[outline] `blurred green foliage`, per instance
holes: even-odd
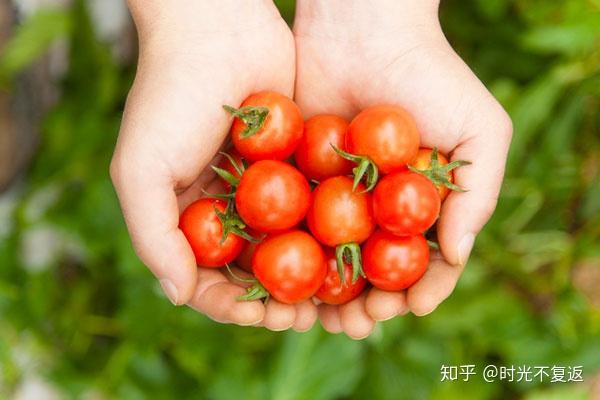
[[[442,23],[450,41],[513,116],[515,131],[506,180],[497,212],[478,240],[474,255],[453,296],[428,317],[405,316],[380,325],[372,337],[362,343],[324,333],[319,327],[306,334],[268,332],[261,329],[219,325],[188,309],[171,307],[152,277],[134,256],[107,171],[134,66],[118,64],[104,44],[98,42],[82,1],[64,11],[42,11],[19,28],[0,58],[0,76],[5,84],[58,38],[67,40],[70,46],[69,70],[63,83],[61,101],[45,118],[39,152],[24,181],[0,202],[0,398],[9,398],[22,383],[39,375],[67,398],[111,398],[260,399],[429,399],[587,399],[590,379],[600,367],[600,312],[598,307],[600,249],[600,2],[596,0],[445,0],[442,7]],[[583,365],[586,385],[509,382],[484,383],[480,370],[489,363],[500,365]],[[479,374],[468,382],[440,382],[441,365],[476,364]],[[279,0],[278,4],[289,21],[293,16],[293,1]],[[588,286],[587,295],[573,285],[575,275]]]

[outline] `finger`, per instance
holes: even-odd
[[[266,309],[264,318],[261,325],[272,331],[281,331],[286,330],[292,327],[296,318],[296,308],[292,305],[281,303],[271,297],[266,304],[265,309]]]
[[[130,159],[115,157],[111,166],[111,174],[119,199],[134,248],[139,257],[159,280],[164,291],[171,301],[177,305],[186,303],[193,295],[197,278],[197,268],[194,255],[183,233],[178,229],[179,211],[176,197],[170,180],[158,172],[140,168]]]
[[[464,160],[471,161],[471,165],[461,167],[455,170],[455,183],[467,191],[450,193],[443,205],[438,226],[438,236],[442,253],[447,261],[453,265],[464,265],[469,257],[476,236],[491,216],[495,208],[504,173],[505,164],[512,131],[511,119],[494,100],[490,99],[488,104],[484,104],[485,109],[494,109],[490,117],[481,117],[482,113],[473,113],[473,120],[466,123],[462,142],[453,152],[451,160]]]
[[[244,326],[254,325],[260,322],[265,316],[265,308],[262,302],[258,300],[254,301],[238,301],[237,298],[246,293],[244,288],[228,282],[225,276],[218,269],[199,268],[199,277],[196,291],[190,302],[188,303],[190,307],[216,321],[222,323],[232,323]]]
[[[348,303],[340,306],[340,320],[343,331],[351,338],[357,340],[363,339],[369,336],[373,330],[376,322],[367,314],[365,306],[366,299],[366,295],[364,292],[362,295]]]
[[[295,331],[300,332],[304,332],[310,330],[316,321],[318,316],[317,307],[310,299],[303,302],[295,305],[296,309],[296,316],[295,321],[292,327]]]
[[[406,299],[406,291],[394,292],[383,291],[377,288],[371,288],[367,296],[365,306],[368,314],[374,321],[385,321],[390,319],[399,315],[404,315],[409,311]]]
[[[339,312],[339,307],[326,304],[320,304],[318,307],[318,313],[319,319],[323,328],[328,332],[334,334],[342,333],[343,329],[341,323]]]
[[[428,269],[421,279],[411,287],[407,291],[406,299],[408,307],[412,313],[418,316],[423,316],[432,312],[451,294],[454,289],[463,270],[462,266],[455,266],[448,264],[444,259],[433,259],[430,263]]]

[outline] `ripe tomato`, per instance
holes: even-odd
[[[404,167],[415,158],[418,152],[420,139],[416,125],[411,115],[401,107],[389,105],[385,106],[375,106],[365,109],[354,118],[350,124],[346,140],[346,148],[348,152],[357,155],[367,156],[373,160],[382,173],[390,173]]]
[[[261,232],[269,233],[288,229],[296,225],[303,219],[310,205],[310,187],[305,177],[294,167],[281,161],[269,160],[262,160],[251,165],[243,174],[236,192],[235,201],[238,214],[247,225]]]
[[[215,208],[224,213],[226,207],[224,202],[216,199],[203,198],[193,203],[186,208],[180,217],[179,227],[186,237],[191,246],[196,258],[197,264],[203,267],[221,267],[226,263],[233,261],[241,252],[246,242],[243,238],[232,233],[228,235],[225,241],[221,243],[223,228],[222,224],[215,211]]]
[[[362,192],[365,186],[361,183],[356,191],[352,190],[353,180],[344,176],[338,176],[323,181],[313,190],[311,205],[307,215],[308,226],[315,238],[325,245],[332,247],[347,243],[361,243],[368,238],[375,228],[375,222],[372,216],[371,194]]]
[[[284,160],[293,154],[303,134],[303,119],[299,108],[291,99],[281,94],[274,92],[265,91],[251,95],[244,101],[238,110],[229,107],[225,109],[235,116],[231,129],[232,143],[242,156],[250,161],[256,161],[265,159]]]
[[[367,280],[360,275],[356,282],[352,283],[351,278],[353,270],[351,264],[344,263],[344,283],[342,284],[338,271],[335,253],[330,248],[325,251],[328,269],[325,279],[322,285],[316,293],[316,297],[323,302],[327,304],[336,305],[344,304],[352,300],[360,295],[367,284]]]
[[[252,268],[255,276],[268,292],[277,300],[283,303],[290,304],[298,303],[308,299],[321,287],[327,273],[327,267],[324,252],[319,243],[308,233],[298,230],[294,230],[269,236],[261,243],[257,247],[252,260]]]
[[[439,215],[441,204],[441,200],[434,184],[427,178],[417,173],[409,171],[400,171],[388,175],[381,179],[375,189],[373,196],[373,215],[380,227],[396,235],[414,235],[423,233],[434,224]]]
[[[226,153],[232,158],[232,160],[236,163],[237,169],[232,163],[230,159],[225,156],[223,156],[217,167],[228,172],[236,178],[240,180],[241,176],[238,171],[238,169],[243,170],[245,169],[243,161],[241,156],[237,150],[234,148]],[[231,184],[224,179],[222,177],[221,180],[227,193],[231,190]]]
[[[345,137],[348,127],[348,122],[342,118],[334,115],[317,115],[306,121],[304,127],[304,134],[295,153],[295,159],[298,167],[308,179],[312,179],[320,181],[330,177],[341,175],[347,175],[351,173],[353,166],[351,162],[339,156],[332,147],[332,145],[343,150],[345,146]]]
[[[363,246],[363,265],[368,280],[377,288],[389,291],[398,291],[408,288],[421,278],[426,271],[429,261],[429,249],[426,239],[421,235],[400,237],[378,229]]]

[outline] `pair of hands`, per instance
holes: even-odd
[[[158,279],[173,304],[186,304],[218,322],[260,326],[273,330],[309,330],[319,317],[326,331],[343,332],[355,339],[368,337],[377,322],[410,312],[422,316],[434,310],[453,290],[467,260],[475,238],[495,208],[512,131],[511,119],[446,41],[439,24],[437,0],[332,0],[324,1],[298,0],[293,34],[270,0],[183,1],[179,0],[129,0],[129,5],[140,36],[140,57],[136,79],[129,95],[110,171],[137,254]],[[437,231],[442,253],[433,255],[429,269],[421,280],[406,291],[391,294],[374,288],[344,306],[315,305],[311,300],[298,305],[284,305],[271,298],[265,306],[261,301],[239,302],[235,299],[246,290],[220,270],[197,268],[193,253],[178,226],[179,213],[190,203],[202,196],[202,190],[219,191],[214,174],[207,168],[225,142],[232,119],[220,105],[239,105],[249,94],[270,89],[293,97],[307,118],[320,113],[333,113],[350,119],[362,109],[375,104],[392,103],[405,107],[416,118],[424,147],[437,147],[452,158],[470,160],[472,164],[455,171],[456,183],[469,191],[451,193],[443,205]]]

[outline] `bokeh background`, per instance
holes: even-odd
[[[515,131],[507,173],[497,212],[478,239],[472,258],[454,294],[431,315],[420,318],[405,316],[380,324],[370,339],[360,342],[324,333],[318,326],[308,333],[274,333],[259,329],[219,325],[189,309],[172,307],[161,292],[156,281],[134,255],[107,171],[125,97],[135,69],[135,37],[122,0],[2,0],[0,7],[0,327],[0,398],[5,399],[301,399],[600,399],[600,0],[442,0],[442,23],[449,40],[512,115]],[[484,365],[584,366],[584,384],[483,382],[480,371]],[[476,364],[479,374],[468,382],[440,382],[442,365]],[[293,18],[294,1],[279,0],[278,4],[288,22]]]

